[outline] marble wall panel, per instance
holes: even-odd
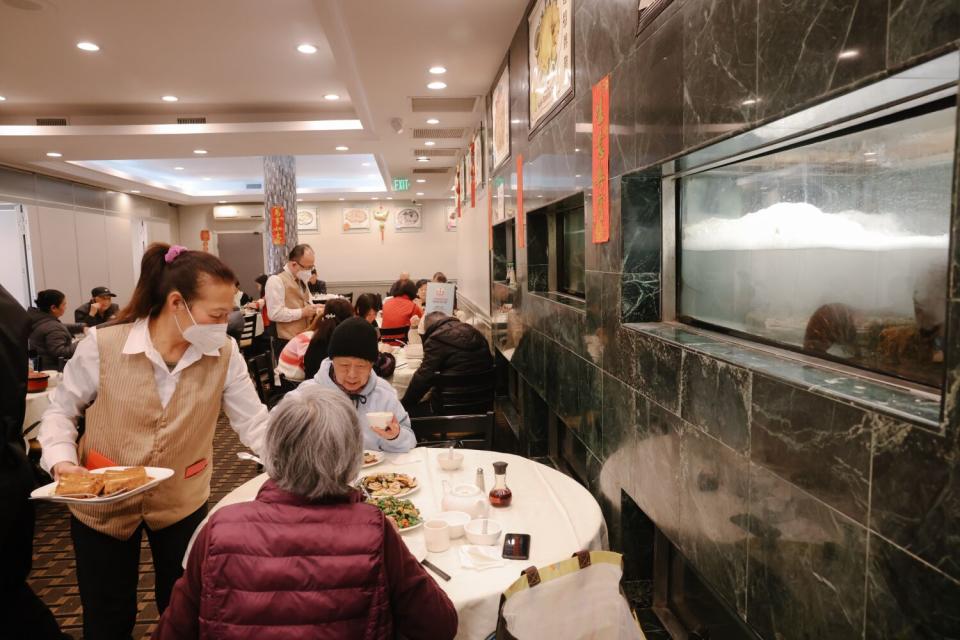
[[[757,0],[688,0],[683,8],[683,140],[685,148],[691,148],[712,139],[742,128],[756,119],[757,94],[756,75],[757,53]]]
[[[867,525],[871,453],[871,419],[866,412],[784,384],[765,376],[754,374],[752,387],[751,438],[751,460],[808,491],[821,500],[863,525]]]
[[[960,454],[957,431],[953,430],[948,436],[940,436],[884,416],[874,415],[872,419],[875,437],[871,499],[871,529],[955,579],[960,580]]]
[[[918,5],[910,0],[890,0],[889,5],[889,23],[887,61],[889,67],[894,68],[903,64],[914,58],[956,43],[960,36],[960,5],[954,0],[926,0]]]
[[[904,638],[943,639],[960,637],[960,610],[955,603],[960,602],[960,582],[935,569],[879,536],[871,532],[869,543],[866,625],[865,638],[872,640]]]
[[[683,419],[699,427],[737,451],[746,452],[749,448],[750,372],[696,353],[687,351],[683,353],[681,390],[681,415]]]
[[[747,621],[762,637],[788,640],[814,638],[861,638],[864,619],[867,530],[788,482],[751,463],[750,512],[749,521],[745,526],[750,530],[747,607]]]
[[[759,2],[758,91],[761,119],[797,109],[810,100],[884,70],[885,66],[885,42],[887,23],[886,0],[861,0],[857,2],[835,2],[831,0],[800,0],[791,2]]]
[[[678,544],[682,552],[731,609],[745,616],[747,589],[747,545],[748,533],[745,527],[748,516],[748,459],[696,428],[684,429],[680,444],[680,507]]]

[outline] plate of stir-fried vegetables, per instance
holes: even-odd
[[[423,522],[418,509],[410,500],[391,497],[383,498],[369,498],[366,502],[377,507],[384,513],[386,517],[392,519],[397,524],[399,531],[407,531],[421,526]]]

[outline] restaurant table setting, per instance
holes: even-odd
[[[404,454],[380,453],[380,461],[365,463],[357,483],[369,497],[396,520],[408,549],[427,569],[454,604],[459,615],[458,639],[485,639],[496,627],[500,594],[516,580],[522,570],[530,566],[544,566],[567,558],[579,550],[598,550],[607,548],[607,531],[599,506],[590,493],[573,479],[545,465],[512,454],[466,449],[418,448]],[[226,505],[253,500],[267,477],[264,473],[227,494],[211,511],[211,515]],[[502,554],[507,534],[529,534],[530,538],[528,559],[503,559]],[[408,499],[420,514],[407,519],[395,508]],[[391,477],[404,481],[390,484]],[[189,549],[182,560],[186,567]]]
[[[41,372],[32,372],[35,373],[46,374],[45,385],[32,380],[29,383],[22,429],[25,443],[29,451],[29,440],[36,437],[36,429],[29,431],[31,426],[39,422],[43,414],[50,404],[50,395],[59,382],[62,376],[60,372],[53,370],[46,370]],[[38,389],[35,391],[28,390],[34,388]]]
[[[402,398],[413,377],[423,360],[423,344],[409,344],[403,347],[396,347],[380,342],[380,350],[392,353],[397,361],[393,375],[386,379],[396,391],[398,396]]]

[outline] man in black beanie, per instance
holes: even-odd
[[[301,384],[298,390],[312,384],[317,384],[324,388],[337,389],[347,394],[357,409],[361,424],[364,428],[364,448],[392,452],[406,452],[416,446],[416,438],[411,427],[409,417],[401,404],[393,387],[372,370],[379,353],[377,330],[362,318],[354,317],[343,321],[336,328],[331,336],[328,348],[328,358],[323,361],[317,374],[314,378]],[[390,414],[382,416],[376,414]]]

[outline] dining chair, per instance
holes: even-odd
[[[433,446],[444,446],[451,441],[455,441],[459,447],[467,447],[476,449],[491,450],[493,446],[493,435],[495,427],[494,411],[488,411],[482,414],[445,416],[432,416],[411,418],[411,425],[418,441],[418,446],[428,447]]]

